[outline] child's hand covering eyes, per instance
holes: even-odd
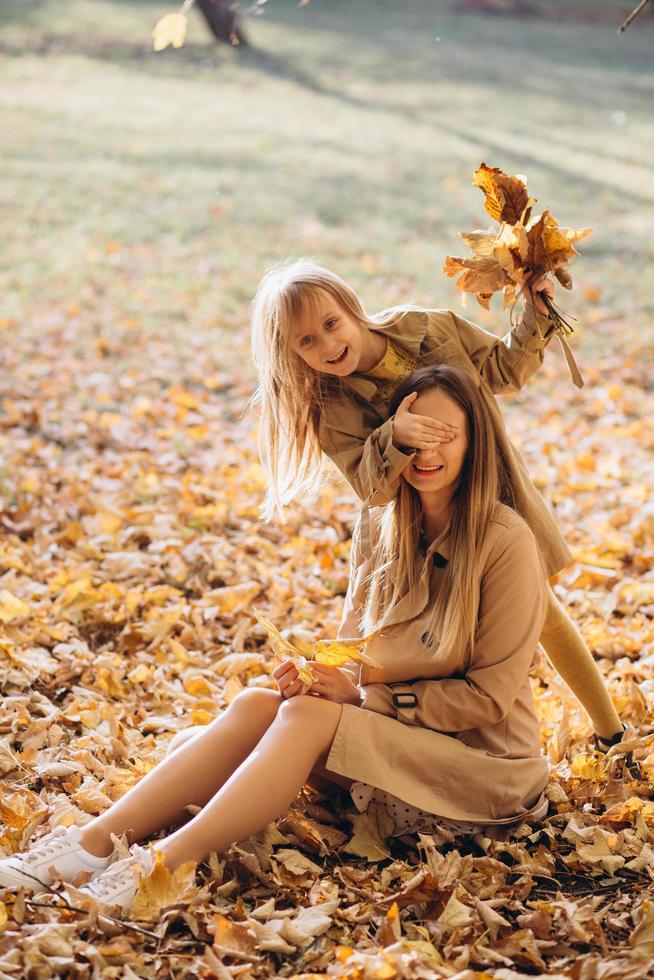
[[[410,408],[418,396],[417,392],[412,392],[403,399],[394,417],[393,432],[393,444],[397,447],[410,447],[416,449],[428,449],[445,442],[449,442],[456,434],[456,429],[444,422],[411,412]]]

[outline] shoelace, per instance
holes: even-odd
[[[133,859],[129,859],[129,863],[123,867],[117,865],[105,872],[87,886],[91,890],[100,897],[109,894],[117,888],[136,880],[136,863]]]
[[[140,866],[141,874],[147,876],[148,872],[148,857],[147,852],[136,853],[111,866],[101,875],[89,884],[89,888],[100,897],[111,892],[116,888],[132,882],[137,883],[137,865]]]
[[[54,855],[69,845],[64,829],[59,829],[53,832],[54,836],[49,835],[30,849],[30,851],[21,860],[26,864],[32,864],[41,858]]]

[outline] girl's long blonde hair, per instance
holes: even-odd
[[[253,400],[260,408],[259,433],[259,456],[267,481],[267,491],[263,514],[267,520],[283,515],[283,507],[300,494],[307,495],[316,491],[322,480],[324,459],[319,442],[320,417],[326,400],[339,397],[343,391],[340,379],[311,369],[291,347],[292,328],[302,318],[310,314],[317,304],[317,292],[321,290],[332,296],[344,312],[363,329],[389,325],[417,306],[397,307],[372,316],[367,314],[354,290],[339,276],[308,258],[278,264],[267,271],[260,284],[253,302],[252,323],[252,355],[258,373],[259,385]]]
[[[513,504],[506,467],[498,447],[489,412],[475,383],[463,370],[447,365],[420,369],[398,387],[389,406],[389,416],[396,411],[403,398],[414,391],[443,390],[465,413],[468,447],[452,500],[449,545],[450,560],[445,571],[445,579],[436,599],[428,631],[438,646],[439,658],[466,648],[472,653],[476,628],[480,595],[480,564],[481,550],[497,501]],[[396,498],[381,510],[379,541],[373,552],[367,597],[361,625],[365,635],[381,629],[386,613],[417,583],[417,557],[421,542],[421,505],[418,493],[407,481],[401,479]]]

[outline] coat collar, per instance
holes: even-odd
[[[385,326],[374,326],[369,328],[386,336],[389,341],[398,346],[402,347],[411,355],[418,356],[427,330],[428,322],[428,313],[420,311],[410,311],[400,316],[397,321]],[[342,383],[365,399],[371,401],[377,391],[377,386],[375,382],[355,373],[342,379]]]
[[[438,567],[444,567],[438,562],[438,557],[445,560],[445,565],[449,561],[450,553],[450,532],[449,527],[444,532],[435,539],[431,543],[427,548],[425,553],[426,557],[433,556],[434,562]]]

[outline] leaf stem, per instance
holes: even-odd
[[[540,294],[540,298],[548,310],[550,318],[554,321],[556,329],[561,331],[565,336],[574,333],[574,328],[570,320],[577,322],[577,318],[558,307],[550,297],[545,294]]]

